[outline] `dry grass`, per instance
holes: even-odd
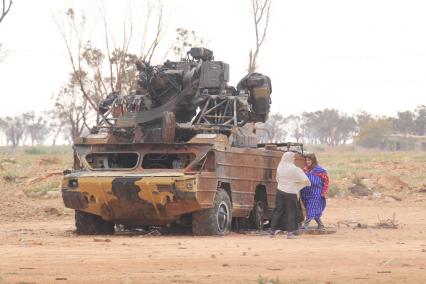
[[[26,181],[30,180],[35,177],[41,176],[46,172],[53,170],[60,170],[72,167],[72,148],[68,146],[57,146],[53,147],[43,146],[38,146],[34,147],[18,147],[15,149],[8,147],[0,147],[0,190],[19,189],[23,191],[26,196],[35,198],[38,197],[44,197],[50,191],[58,191],[60,181],[60,177],[53,177],[36,184],[26,184]]]
[[[331,184],[343,190],[347,189],[350,185],[361,185],[378,192],[383,192],[399,190],[406,185],[406,189],[415,191],[425,187],[426,177],[424,167],[426,163],[426,152],[390,152],[346,149],[346,150],[330,148],[316,153],[319,163],[327,169],[330,176]]]
[[[426,163],[426,152],[391,152],[358,150],[351,146],[332,148],[313,146],[308,146],[308,151],[315,151],[320,164],[328,170],[331,179],[330,190],[330,197],[347,195],[347,188],[355,184],[361,185],[373,191],[384,192],[395,190],[401,190],[401,186],[405,189],[417,191],[426,188],[426,179],[424,167]],[[45,172],[52,170],[60,170],[72,167],[72,148],[68,146],[38,146],[36,147],[19,147],[15,149],[7,147],[0,147],[0,190],[14,188],[30,179],[41,175]],[[56,191],[60,179],[54,177],[31,186],[31,188],[20,188],[29,196],[33,197],[44,196],[50,191]],[[393,187],[394,183],[401,180],[401,185]]]

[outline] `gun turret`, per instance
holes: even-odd
[[[258,73],[247,74],[238,84],[237,88],[228,85],[229,77],[229,65],[221,61],[215,61],[212,50],[200,47],[194,47],[188,51],[187,58],[180,61],[166,61],[163,65],[153,66],[146,62],[140,61],[136,63],[139,74],[138,82],[139,88],[127,96],[117,94],[111,95],[100,104],[100,111],[109,116],[110,122],[114,126],[112,131],[117,131],[124,128],[133,129],[135,141],[179,140],[187,140],[197,133],[201,132],[230,134],[232,128],[244,126],[247,122],[265,122],[268,116],[271,102],[270,96],[272,91],[271,81],[268,76]],[[173,133],[173,137],[162,134],[167,129],[168,133]]]

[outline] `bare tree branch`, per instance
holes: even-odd
[[[117,82],[116,87],[117,91],[122,89],[122,82],[124,79],[126,70],[125,69],[126,62],[126,58],[133,33],[133,23],[130,17],[128,25],[126,20],[124,21],[123,32],[123,43],[121,49],[120,48],[121,53],[119,59],[120,59],[117,65],[118,66],[117,77]],[[129,30],[126,30],[128,26]]]
[[[80,89],[82,93],[86,100],[87,100],[94,110],[98,110],[96,104],[93,102],[85,88],[82,76],[81,62],[82,58],[82,43],[81,36],[77,29],[74,19],[74,15],[72,10],[69,10],[70,21],[69,24],[71,29],[70,30],[69,38],[67,39],[63,31],[63,36],[67,49],[69,58],[75,75],[77,80],[78,80]],[[78,42],[77,45],[77,64],[75,61],[72,50],[72,32],[73,30],[76,34]]]
[[[254,51],[251,49],[249,53],[249,61],[248,72],[251,73],[255,72],[257,68],[257,59],[262,45],[266,37],[268,27],[269,23],[270,15],[271,0],[251,0],[251,4],[253,20],[255,31],[255,46]]]
[[[111,91],[114,92],[114,80],[113,71],[113,64],[112,60],[110,47],[109,42],[109,31],[105,14],[106,14],[105,11],[104,7],[100,7],[100,12],[103,20],[104,28],[104,38],[107,51],[107,54],[109,63],[110,79],[110,83]]]
[[[142,54],[142,58],[144,62],[145,61],[150,62],[163,35],[163,30],[164,26],[163,19],[163,6],[161,5],[158,12],[157,25],[156,29],[156,33],[152,42],[149,48],[145,54]]]
[[[9,0],[7,5],[6,0],[2,0],[2,12],[0,18],[0,24],[3,21],[4,17],[8,14],[13,3],[12,0]]]
[[[126,13],[122,33],[119,38],[115,38],[110,29],[110,24],[105,8],[100,4],[99,11],[100,22],[104,29],[103,33],[104,47],[97,48],[87,35],[86,20],[83,14],[81,22],[72,8],[68,10],[65,17],[63,16],[58,19],[63,21],[62,26],[58,25],[59,29],[64,41],[73,72],[68,87],[74,89],[76,95],[78,94],[81,99],[75,107],[79,107],[88,108],[87,112],[79,112],[74,114],[73,119],[67,117],[67,125],[74,124],[87,128],[91,121],[90,115],[96,113],[96,123],[103,116],[98,110],[98,105],[112,92],[119,92],[124,95],[135,89],[137,81],[136,69],[133,64],[138,58],[138,55],[129,53],[129,51],[134,32],[132,19],[130,13]],[[157,17],[151,17],[151,21],[155,22],[156,28],[152,29],[152,35],[148,28],[146,33],[153,36],[153,41],[145,41],[146,47],[149,47],[145,54],[141,54],[141,58],[147,60],[151,60],[156,50],[160,43],[165,28],[163,22],[164,17],[162,5],[151,9],[156,12]],[[72,133],[80,132],[80,129],[71,130]],[[128,12],[132,9],[128,8]],[[148,14],[152,13],[148,10]]]
[[[147,34],[148,32],[150,19],[152,14],[152,9],[153,11],[152,5],[150,1],[147,1],[147,10],[145,19],[144,28],[142,36],[141,47],[141,55],[145,54],[145,50],[147,39]]]

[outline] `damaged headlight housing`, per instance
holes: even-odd
[[[68,187],[71,188],[77,188],[78,186],[78,180],[75,178],[70,178],[68,182]]]
[[[190,179],[186,180],[176,180],[175,183],[177,189],[180,190],[193,190],[195,186],[195,179]]]

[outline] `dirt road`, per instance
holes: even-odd
[[[357,199],[335,199],[329,201],[325,219],[326,223],[337,228],[337,233],[332,235],[304,235],[294,240],[288,240],[282,235],[272,238],[265,235],[246,235],[233,233],[225,237],[158,236],[125,235],[88,237],[76,236],[73,232],[74,227],[72,215],[44,219],[3,221],[0,230],[0,283],[262,283],[279,278],[279,283],[390,283],[424,283],[426,276],[426,195],[422,194],[402,201],[387,202]],[[378,219],[391,217],[394,212],[402,226],[398,229],[353,228],[357,222],[374,226]]]

